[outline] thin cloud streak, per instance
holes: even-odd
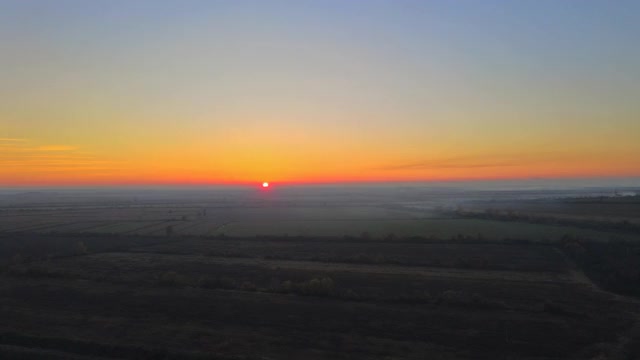
[[[46,146],[40,146],[35,148],[36,150],[41,151],[49,152],[49,151],[53,152],[70,151],[77,150],[78,148],[74,146],[60,145],[48,145]]]
[[[384,166],[376,169],[379,170],[393,171],[410,170],[449,169],[497,168],[522,166],[545,162],[550,162],[560,159],[567,160],[576,157],[569,154],[564,153],[545,152],[541,153],[516,154],[502,155],[471,156],[461,157],[457,157],[442,159],[432,159],[410,163]]]
[[[383,170],[400,170],[423,169],[453,169],[458,168],[462,169],[469,168],[478,168],[501,167],[509,167],[521,165],[516,163],[502,162],[474,163],[454,163],[440,162],[434,161],[436,162],[426,162],[407,164],[386,166],[378,169]]]
[[[122,170],[122,163],[98,158],[92,154],[84,151],[79,151],[78,146],[64,145],[31,145],[26,140],[2,138],[0,142],[0,181],[2,180],[1,175],[11,178],[19,178],[25,176],[48,176],[52,174],[71,174],[81,172],[95,176],[116,171]]]

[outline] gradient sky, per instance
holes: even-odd
[[[599,0],[464,1],[340,0],[243,1],[77,0],[0,0],[0,185],[200,183],[313,182],[624,176],[640,175],[640,2]]]

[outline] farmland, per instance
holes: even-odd
[[[33,348],[71,352],[65,355],[92,356],[91,349],[108,348],[113,358],[137,358],[138,354],[151,357],[158,352],[175,358],[247,357],[259,351],[266,358],[285,358],[293,354],[305,358],[386,358],[392,355],[401,358],[478,358],[508,354],[520,358],[583,358],[618,348],[619,337],[633,337],[638,305],[634,300],[601,291],[565,257],[560,247],[545,244],[467,243],[396,240],[392,243],[379,241],[314,238],[174,238],[127,235],[116,238],[102,235],[51,235],[62,250],[81,240],[85,251],[65,251],[55,254],[30,254],[23,249],[23,260],[8,260],[0,282],[2,318],[2,351],[39,354]],[[23,234],[5,236],[26,243],[50,239]]]
[[[394,203],[383,196],[342,196],[319,202],[315,197],[244,198],[226,194],[215,201],[183,195],[132,201],[120,194],[116,197],[69,196],[44,202],[5,200],[0,215],[0,357],[31,359],[482,359],[633,359],[640,356],[640,289],[637,285],[640,245],[634,232],[496,218],[489,219],[458,215],[445,195]]]
[[[384,238],[390,235],[407,237],[414,236],[448,238],[459,236],[476,236],[496,238],[518,238],[539,241],[554,241],[567,234],[594,239],[639,239],[635,234],[615,234],[605,231],[553,224],[511,223],[493,219],[461,218],[455,214],[419,211],[408,209],[399,210],[370,206],[332,208],[320,207],[291,207],[273,208],[268,206],[215,208],[204,205],[195,207],[157,206],[150,208],[125,208],[119,207],[92,209],[85,209],[81,211],[61,211],[54,209],[5,209],[0,212],[0,232],[15,233],[26,232],[46,234],[61,234],[90,233],[120,235],[134,234],[145,235],[165,235],[168,226],[174,235],[207,236],[225,235],[241,237],[261,235],[292,236],[319,236],[334,237],[366,235],[375,238]]]

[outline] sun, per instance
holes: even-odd
[[[263,182],[262,185],[263,188],[267,188],[269,187],[269,183],[267,182]]]

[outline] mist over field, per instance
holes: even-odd
[[[253,186],[210,185],[182,186],[122,186],[112,187],[106,186],[94,187],[90,186],[74,187],[8,187],[0,188],[0,205],[13,206],[44,204],[50,205],[65,204],[108,203],[112,204],[138,202],[153,204],[165,201],[180,203],[210,203],[219,202],[221,206],[246,202],[297,206],[305,204],[363,204],[388,205],[415,204],[427,208],[435,206],[451,206],[471,200],[551,198],[556,197],[581,196],[606,196],[615,195],[616,191],[635,191],[640,187],[638,178],[616,179],[552,179],[530,180],[431,182],[423,183],[417,182],[311,185],[272,184],[271,188],[263,189],[257,184]]]
[[[169,231],[173,234],[204,236],[226,235],[235,236],[281,235],[294,236],[369,236],[381,238],[389,235],[451,237],[457,234],[551,239],[564,235],[566,229],[537,225],[526,231],[512,225],[474,219],[458,219],[454,212],[479,206],[484,210],[491,204],[499,204],[511,211],[526,207],[521,201],[546,200],[551,202],[564,198],[611,196],[618,194],[635,194],[637,188],[628,186],[635,182],[631,179],[614,182],[592,181],[510,181],[494,182],[376,184],[324,185],[273,185],[268,188],[244,186],[89,188],[25,189],[6,189],[0,192],[0,231],[35,231],[41,233],[93,233],[162,235]],[[581,234],[591,237],[598,235],[591,230],[572,229]]]

